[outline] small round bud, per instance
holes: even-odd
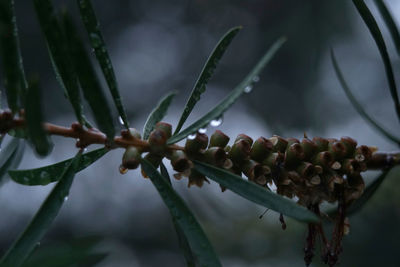
[[[191,162],[183,151],[175,150],[174,152],[173,150],[171,157],[170,156],[171,162],[171,164],[174,170],[178,172],[183,172],[192,167],[192,163]]]
[[[204,158],[207,164],[208,163],[219,167],[223,167],[227,159],[227,156],[224,150],[225,149],[223,149],[219,147],[212,147],[208,149],[207,149],[204,154]]]
[[[139,150],[136,147],[130,146],[125,151],[123,155],[122,162],[122,166],[128,169],[135,169],[139,166],[141,159],[141,154]]]
[[[189,176],[188,187],[193,186],[191,185],[196,185],[201,188],[204,183],[205,180],[208,184],[209,182],[205,176],[194,169],[192,169],[190,174]]]
[[[324,152],[320,152],[312,159],[312,163],[315,165],[319,165],[325,168],[330,168],[330,167],[334,160],[332,155],[331,153],[327,151],[322,151]]]
[[[348,157],[353,155],[357,146],[357,141],[350,137],[344,136],[345,137],[341,137],[340,142],[344,145],[345,149],[345,156]]]
[[[161,153],[165,150],[166,146],[167,139],[168,139],[165,132],[159,129],[155,129],[150,133],[148,141],[151,151],[155,153]]]
[[[244,134],[239,134],[236,138],[234,142],[235,143],[236,143],[241,140],[244,140],[249,143],[250,147],[253,143],[253,139],[250,137]]]
[[[304,138],[301,143],[301,145],[303,149],[305,155],[305,159],[311,159],[317,151],[317,145],[309,139],[308,138]]]
[[[156,122],[155,129],[165,131],[163,132],[167,135],[166,136],[168,140],[172,135],[172,125],[164,122],[158,122],[157,124]]]
[[[206,134],[198,133],[197,133],[194,139],[187,139],[185,145],[185,151],[189,153],[194,154],[198,153],[202,150],[207,148],[208,144],[208,137]]]
[[[332,153],[333,156],[336,160],[344,158],[344,157],[346,154],[346,148],[343,143],[337,141],[333,141],[328,143],[328,151]]]
[[[288,147],[285,154],[285,159],[284,164],[285,162],[285,167],[290,168],[292,168],[301,162],[304,158],[304,153],[303,149],[299,143],[294,143]]]
[[[271,153],[273,146],[272,142],[269,140],[263,137],[259,137],[254,143],[251,149],[250,153],[250,157],[254,160],[261,162]]]
[[[225,148],[228,143],[230,139],[229,136],[225,135],[222,131],[218,130],[217,130],[211,135],[210,140],[209,148],[210,147],[220,147]]]
[[[249,142],[243,139],[238,141],[234,144],[229,152],[229,156],[230,158],[234,163],[241,164],[243,163],[250,158],[250,150],[251,146]]]
[[[276,152],[285,152],[288,145],[288,141],[283,138],[275,135],[276,136],[274,136],[268,139],[272,142],[273,146],[273,151]]]
[[[328,145],[329,141],[327,139],[319,137],[315,137],[311,140],[316,144],[317,148],[317,150],[321,152],[322,151],[327,151],[328,147]]]

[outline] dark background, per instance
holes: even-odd
[[[206,59],[219,39],[229,28],[239,25],[244,26],[227,51],[200,102],[187,122],[192,122],[211,108],[243,78],[274,41],[282,35],[289,39],[263,72],[253,91],[243,96],[225,115],[221,129],[232,137],[240,133],[245,133],[255,138],[275,134],[300,138],[305,131],[310,136],[338,137],[349,134],[363,144],[378,146],[382,150],[396,150],[395,145],[381,137],[360,118],[344,95],[333,71],[329,56],[330,49],[334,48],[339,62],[353,91],[369,112],[395,134],[399,129],[378,49],[350,0],[275,1],[121,1],[93,1],[110,54],[131,125],[140,130],[148,114],[163,95],[172,90],[180,91],[165,120],[175,125],[186,100]],[[69,199],[40,247],[55,246],[86,236],[101,236],[103,240],[98,249],[109,253],[109,257],[98,266],[184,266],[168,212],[149,180],[141,178],[139,171],[132,171],[123,176],[117,172],[123,150],[112,152],[77,176]],[[303,266],[302,253],[306,232],[305,226],[289,219],[287,231],[281,231],[277,214],[269,211],[262,220],[257,219],[264,209],[229,192],[222,193],[215,183],[198,188],[187,188],[184,181],[174,181],[174,185],[198,217],[225,266]],[[350,235],[345,237],[341,266],[398,266],[400,261],[398,257],[400,212],[397,176],[393,174],[386,181],[367,207],[350,219],[351,229]],[[40,74],[43,87],[46,118],[50,122],[67,125],[74,121],[73,112],[56,81],[31,1],[16,1],[16,10],[26,74]],[[26,187],[9,182],[0,187],[0,250],[4,252],[29,221],[52,187]],[[75,154],[74,141],[56,137],[52,139],[56,145],[53,154],[44,159],[37,159],[29,147],[20,168],[43,166],[60,161]],[[399,72],[399,61],[388,34],[372,1],[367,1],[380,24],[392,58],[395,74]],[[78,25],[82,28],[75,1],[55,1],[57,8],[67,7],[73,14]],[[400,12],[400,5],[393,0],[389,6],[396,19]],[[321,265],[316,256],[315,265]],[[365,175],[372,178],[377,173]]]

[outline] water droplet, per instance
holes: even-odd
[[[64,202],[68,200],[69,199],[68,195],[66,196],[65,196],[63,200],[64,200]]]
[[[196,138],[196,134],[192,134],[187,137],[189,140],[194,140]]]
[[[85,148],[84,147],[83,152],[87,152],[88,150],[89,149]]]
[[[198,131],[199,133],[204,134],[207,132],[207,128],[200,128]]]
[[[254,76],[252,80],[253,82],[257,83],[260,79],[260,77],[258,76]]]
[[[128,171],[129,170],[122,165],[120,165],[119,170],[120,173],[122,174],[126,174]]]
[[[120,124],[123,125],[124,125],[124,122],[121,116],[119,116],[118,119]]]
[[[250,93],[252,91],[253,87],[252,85],[249,85],[245,87],[244,92],[246,93]]]
[[[223,121],[223,117],[221,117],[216,119],[215,119],[210,122],[210,125],[213,127],[217,127],[221,125]]]

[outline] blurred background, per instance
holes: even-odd
[[[244,132],[254,138],[279,134],[285,137],[320,136],[337,138],[344,135],[352,136],[361,144],[377,146],[384,151],[396,150],[395,144],[386,140],[361,119],[345,96],[335,75],[329,56],[330,48],[334,49],[340,65],[354,93],[370,114],[394,133],[399,132],[399,127],[390,96],[383,65],[375,43],[351,2],[346,0],[274,1],[270,0],[232,1],[184,0],[162,1],[97,0],[93,1],[109,51],[131,125],[141,131],[148,114],[163,95],[172,90],[179,92],[165,120],[175,125],[194,84],[209,54],[222,35],[233,26],[242,25],[243,28],[227,51],[201,100],[187,121],[193,122],[216,104],[241,81],[274,41],[282,35],[289,39],[260,76],[260,80],[250,94],[244,95],[225,115],[220,129],[232,137]],[[108,254],[97,266],[185,266],[168,212],[150,181],[142,178],[139,171],[131,171],[122,176],[118,170],[123,150],[115,150],[77,175],[69,197],[52,227],[38,248],[36,254],[55,255],[76,252],[77,244],[96,244],[95,251]],[[175,187],[195,213],[225,266],[304,266],[303,251],[306,234],[306,226],[287,218],[287,229],[283,232],[276,213],[270,211],[260,220],[264,209],[227,191],[222,194],[218,185],[213,182],[200,188],[187,188],[186,180],[173,181]],[[398,255],[400,214],[397,174],[393,173],[363,210],[350,218],[351,228],[350,234],[344,238],[344,250],[340,258],[340,266],[400,266]],[[15,1],[23,57],[27,74],[39,73],[43,88],[44,108],[47,121],[67,126],[75,120],[72,110],[55,78],[45,44],[31,1]],[[28,223],[53,186],[26,187],[10,181],[0,187],[0,252],[4,252]],[[55,149],[49,157],[39,160],[28,146],[20,168],[30,168],[48,165],[75,155],[74,140],[54,137]],[[399,74],[399,61],[388,32],[372,1],[366,1],[381,26],[391,56],[395,74]],[[75,1],[54,1],[57,8],[68,7],[82,29],[81,34],[87,40]],[[400,1],[386,1],[396,19],[400,14]],[[321,262],[317,254],[312,266],[320,266]],[[378,174],[367,173],[366,180]],[[115,125],[120,127],[115,111]]]

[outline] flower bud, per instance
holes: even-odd
[[[287,143],[288,141],[287,146],[289,146],[296,143],[297,144],[301,143],[300,142],[299,139],[295,138],[287,138],[286,137]]]
[[[314,175],[315,174],[315,170],[313,165],[311,163],[307,162],[301,162],[296,168],[296,170],[300,176],[304,178],[308,178]]]
[[[241,139],[243,140],[236,141],[229,152],[229,156],[231,160],[235,163],[241,164],[243,163],[250,158],[250,150],[251,146],[249,142],[245,140]]]
[[[347,174],[352,174],[355,172],[359,172],[362,170],[362,166],[361,166],[360,162],[359,162],[354,159],[345,159],[342,163],[342,171]]]
[[[348,157],[352,156],[354,153],[357,146],[357,141],[350,137],[344,136],[345,137],[341,137],[340,142],[344,145],[345,149],[345,156]]]
[[[284,161],[284,154],[279,152],[277,153],[271,153],[262,163],[262,164],[267,166],[271,168],[271,169],[275,169],[278,165]]]
[[[334,160],[332,155],[331,153],[327,151],[322,151],[324,152],[320,152],[312,159],[312,163],[315,165],[319,165],[323,167],[324,168],[330,168],[330,167]]]
[[[168,139],[166,134],[163,130],[157,129],[156,129],[152,131],[149,136],[148,142],[150,146],[151,152],[157,153],[161,153],[165,150],[166,146],[167,139]]]
[[[141,134],[137,129],[133,128],[129,128],[129,131],[125,129],[121,130],[121,136],[126,139],[131,139],[133,137],[139,139],[141,139]]]
[[[327,151],[328,147],[328,145],[329,141],[327,139],[319,137],[315,137],[311,140],[316,144],[317,148],[317,150],[321,152],[322,151]]]
[[[210,147],[220,147],[225,148],[228,143],[230,139],[229,136],[225,135],[222,131],[218,130],[217,130],[211,135],[210,140],[209,148]]]
[[[164,122],[159,122],[157,123],[156,124],[154,129],[163,131],[165,134],[168,140],[172,135],[172,125]]]
[[[226,153],[223,148],[219,147],[213,147],[209,148],[205,151],[204,156],[205,162],[215,166],[222,167],[225,163],[227,159],[227,157]]]
[[[183,172],[189,169],[193,166],[192,162],[188,159],[186,155],[183,151],[175,150],[174,150],[171,155],[170,160],[171,160],[171,164],[174,170],[178,172]]]
[[[317,145],[313,142],[307,138],[304,138],[301,143],[301,145],[303,149],[305,155],[305,159],[309,160],[310,159],[313,157],[317,150]]]
[[[288,143],[284,138],[274,135],[276,136],[274,136],[268,139],[272,142],[273,146],[273,151],[276,152],[285,152],[287,147]]]
[[[139,150],[135,147],[131,146],[128,146],[123,155],[122,162],[122,166],[127,169],[135,169],[139,166],[141,159],[141,154]]]
[[[250,157],[254,160],[261,162],[271,153],[273,146],[272,142],[269,140],[263,137],[260,137],[254,142],[250,152]]]
[[[337,141],[333,141],[328,143],[328,151],[332,153],[332,154],[335,159],[336,160],[343,159],[346,154],[346,149],[343,143]]]
[[[208,144],[208,136],[205,134],[197,133],[195,138],[193,139],[187,139],[185,145],[185,151],[192,154],[195,154],[200,152],[200,150],[206,149]]]
[[[285,162],[285,167],[289,168],[293,168],[293,167],[301,162],[304,158],[304,153],[302,148],[300,144],[298,143],[294,143],[288,147],[285,153],[285,159],[284,164]]]
[[[369,148],[368,146],[362,145],[358,147],[357,147],[355,152],[354,157],[356,160],[360,162],[367,161],[372,157],[372,152]]]
[[[234,142],[235,143],[236,143],[241,140],[244,140],[248,142],[250,146],[253,144],[253,139],[250,137],[244,134],[239,134],[236,138]]]

